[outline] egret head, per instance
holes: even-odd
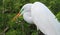
[[[21,12],[20,16],[23,15],[23,19],[28,23],[32,24],[33,22],[32,21],[31,12],[31,8],[32,4],[30,2],[29,4],[25,4],[22,8],[20,12]]]
[[[26,11],[27,12],[31,11],[31,8],[32,4],[30,2],[29,4],[25,4],[20,11],[22,13],[19,15],[23,15]]]
[[[22,15],[26,12],[29,12],[30,9],[31,12],[31,9],[32,3],[27,3],[29,4],[25,4],[21,9],[19,13],[14,17],[13,16],[13,20],[11,21],[15,21],[18,17]]]

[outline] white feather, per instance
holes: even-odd
[[[60,35],[60,24],[55,16],[43,3],[39,2],[35,2],[34,4],[26,4],[21,8],[24,9],[22,13],[20,14],[23,14],[23,17],[25,21],[31,24],[33,24],[33,23],[37,26],[37,30],[41,30],[45,35]]]
[[[60,30],[57,29],[60,28],[59,26],[60,24],[59,23],[52,12],[43,4],[39,2],[35,2],[32,6],[31,9],[31,13],[33,21],[36,25],[38,28],[39,26],[39,28],[44,34],[49,35],[60,35]]]

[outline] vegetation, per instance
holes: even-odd
[[[27,3],[33,3],[37,1],[44,3],[55,15],[60,22],[60,0],[0,0],[0,35],[38,35],[37,32],[36,26],[33,24],[29,24],[26,22],[24,20],[22,16],[17,19],[16,21],[12,22],[11,21],[14,16],[18,13],[23,5]]]

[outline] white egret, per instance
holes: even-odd
[[[60,35],[60,26],[58,25],[60,25],[53,13],[43,4],[39,2],[36,2],[32,5],[31,10],[31,14],[33,21],[35,24],[44,34],[49,35]]]
[[[27,4],[22,7],[21,11],[21,15],[23,15],[24,20],[27,21],[27,22],[32,24],[33,23],[38,27],[36,28],[40,30],[46,35],[60,35],[60,25],[57,19],[53,13],[42,3],[38,2],[36,2],[32,4]]]

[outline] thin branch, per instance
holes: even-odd
[[[6,32],[9,28],[10,27],[6,27],[3,32]]]
[[[0,33],[0,35],[2,34],[6,34],[5,33],[9,28],[10,27],[6,27],[3,31],[3,32]]]
[[[3,32],[0,33],[0,35],[5,35],[5,33],[9,28],[10,27],[6,27],[3,31]]]

